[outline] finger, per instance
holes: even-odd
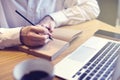
[[[55,22],[51,22],[50,25],[51,32],[53,32],[53,31],[55,27]]]
[[[45,24],[40,24],[42,27],[47,28],[49,32],[52,32],[52,30],[50,26],[50,24],[47,24],[43,23]]]
[[[51,34],[52,32],[51,28],[46,26],[45,28],[48,29],[48,30]]]
[[[50,28],[48,27],[42,27],[47,29],[46,33],[45,31],[45,36],[46,34],[50,36],[52,35],[50,31]],[[36,25],[39,26],[41,25]]]
[[[45,41],[49,36],[50,35],[38,34],[34,33],[30,33],[29,35],[31,39],[31,40],[36,41]]]
[[[37,46],[46,44],[46,43],[48,40],[48,35],[43,35],[45,36],[41,35],[37,36],[39,35],[33,35],[32,33],[32,37],[29,37],[29,42],[28,40],[29,43],[28,44],[32,46]]]
[[[46,28],[42,27],[37,27],[35,25],[33,29],[32,27],[32,32],[34,32],[38,34],[40,33],[41,34],[48,34],[49,32]]]
[[[50,40],[48,39],[47,39],[43,41],[36,40],[32,40],[30,44],[32,45],[30,46],[39,46],[44,45]]]

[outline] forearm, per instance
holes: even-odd
[[[96,1],[94,0],[89,0],[85,2],[81,4],[82,3],[77,3],[73,5],[73,6],[68,8],[52,14],[51,15],[55,21],[57,25],[57,26],[66,25],[71,25],[81,23],[86,21],[89,20],[96,18],[99,14],[100,12],[99,7]],[[78,1],[80,0],[76,0]]]
[[[20,41],[19,37],[20,33],[20,29],[22,28],[8,28],[10,29],[4,28],[0,28],[0,49],[5,49],[3,48],[15,46],[21,44]]]

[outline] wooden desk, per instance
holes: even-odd
[[[106,30],[120,33],[120,30],[115,28],[116,27],[113,27],[109,25],[98,20],[91,20],[93,21],[89,21],[85,23],[73,26],[67,26],[62,28],[68,28],[79,29],[83,31],[82,35],[74,41],[70,47],[65,51],[56,59],[51,62],[54,64],[54,65],[70,53],[80,45],[85,42],[88,38],[92,36],[96,30],[101,29],[102,29]],[[0,80],[13,80],[12,72],[14,68],[15,65],[22,61],[26,59],[34,58],[38,58],[31,55],[29,55],[23,52],[17,51],[18,50],[11,48],[13,49],[10,49],[0,50]],[[53,79],[56,80],[60,80],[57,78]]]

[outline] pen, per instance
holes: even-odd
[[[16,10],[14,11],[27,21],[32,25],[35,26],[35,24],[34,24],[24,16],[19,12]],[[53,40],[53,39],[49,34],[49,39]],[[49,30],[50,30],[47,26],[46,28]]]
[[[16,10],[14,11],[27,21],[32,25],[35,26],[35,24],[34,24],[24,16],[19,12]]]

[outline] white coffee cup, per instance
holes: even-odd
[[[23,61],[16,65],[13,71],[13,76],[15,80],[52,80],[54,76],[54,73],[53,66],[50,61],[44,59],[38,58],[40,59],[28,59],[24,61]]]

